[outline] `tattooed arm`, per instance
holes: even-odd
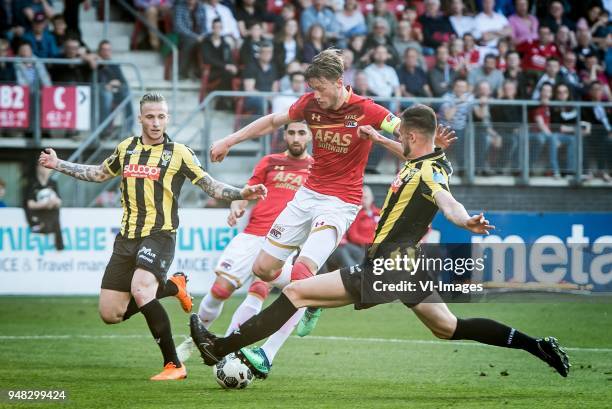
[[[39,164],[48,168],[56,170],[67,175],[81,180],[93,182],[102,182],[112,178],[113,176],[109,171],[104,164],[96,165],[86,165],[69,162],[59,159],[53,149],[47,148],[41,154],[39,158]]]
[[[245,199],[246,200],[256,200],[266,198],[267,190],[262,184],[251,186],[247,185],[242,189],[237,188],[218,181],[213,178],[207,174],[195,183],[210,196],[222,200],[229,201]]]

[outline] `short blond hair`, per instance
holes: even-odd
[[[162,94],[154,92],[150,92],[152,93],[147,93],[143,95],[140,101],[140,110],[142,113],[142,108],[144,104],[149,103],[160,103],[162,102],[167,103],[165,98]]]
[[[342,56],[342,51],[338,49],[330,48],[321,52],[314,57],[310,66],[305,70],[305,77],[306,81],[316,78],[324,78],[331,81],[335,81],[342,77],[344,72],[344,62]]]

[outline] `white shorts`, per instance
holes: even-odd
[[[265,236],[260,236],[244,233],[240,233],[232,239],[223,252],[217,263],[215,270],[215,274],[223,277],[229,281],[238,289],[253,278],[252,268],[257,256],[261,250],[265,240]],[[287,269],[291,270],[292,258],[288,258],[283,269]]]
[[[318,193],[302,186],[296,193],[294,197],[276,219],[266,238],[263,248],[270,255],[280,260],[285,260],[304,243],[312,232],[328,228],[335,228],[337,235],[337,245],[353,222],[360,208],[359,205],[351,204],[343,201],[337,197]]]

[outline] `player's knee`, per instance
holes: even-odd
[[[269,285],[262,281],[255,281],[253,282],[252,282],[248,290],[249,294],[252,294],[256,296],[262,300],[266,299],[269,293]]]
[[[282,291],[285,296],[297,307],[301,306],[299,304],[302,299],[301,283],[299,281],[293,282],[286,286]]]
[[[257,277],[266,282],[272,281],[275,277],[275,271],[273,271],[268,268],[260,263],[256,261],[254,265],[253,266],[253,274]]]
[[[309,278],[315,275],[310,266],[305,263],[301,261],[297,261],[294,265],[291,271],[291,281],[297,281]]]
[[[225,300],[229,298],[232,294],[234,290],[231,286],[232,285],[223,285],[217,282],[215,282],[211,288],[210,292],[212,296],[218,300]]]
[[[156,285],[154,285],[143,283],[133,283],[131,287],[131,293],[135,300],[138,306],[141,306],[146,304],[154,299],[156,295]]]
[[[99,313],[100,317],[104,323],[109,325],[114,324],[116,324],[122,321],[122,314],[118,314],[118,313],[114,311],[104,310],[100,310]]]

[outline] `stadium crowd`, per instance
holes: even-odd
[[[542,104],[529,112],[531,150],[536,159],[541,153],[550,172],[558,178],[562,169],[570,170],[574,163],[575,128],[580,126],[585,137],[585,159],[597,175],[609,180],[609,159],[612,149],[610,113],[602,107],[586,108],[578,115],[576,108],[548,107],[549,101],[609,101],[611,96],[609,81],[612,74],[612,33],[610,21],[612,1],[592,0],[573,2],[565,0],[530,1],[526,0],[425,0],[421,1],[349,0],[222,0],[134,0],[134,5],[150,23],[165,31],[170,29],[180,49],[180,77],[199,77],[206,66],[208,89],[285,92],[303,92],[305,85],[302,73],[317,53],[330,46],[342,48],[346,67],[345,82],[363,95],[389,99],[384,105],[396,111],[404,107],[392,100],[396,97],[440,97],[445,103],[434,105],[441,120],[453,126],[460,137],[456,150],[463,149],[462,141],[470,116],[477,126],[479,136],[477,154],[485,174],[491,171],[493,163],[509,161],[517,149],[518,125],[522,118],[520,108],[489,105],[488,99],[531,99]],[[54,15],[49,0],[4,0],[0,12],[0,55],[82,58],[81,66],[45,69],[43,64],[0,64],[0,80],[31,84],[36,76],[41,83],[89,81],[98,59],[110,59],[109,42],[99,45],[98,53],[90,52],[80,38],[80,31],[72,16],[79,3],[68,2],[64,15]],[[109,70],[104,66],[105,73],[97,78],[105,83],[104,112],[122,95],[126,85],[119,70]],[[258,98],[247,98],[243,107],[248,113],[261,114],[265,105]],[[159,38],[150,31],[147,37],[148,46],[156,50],[160,48]],[[291,97],[282,96],[279,108],[291,103]],[[563,164],[559,165],[559,151],[565,152]]]

